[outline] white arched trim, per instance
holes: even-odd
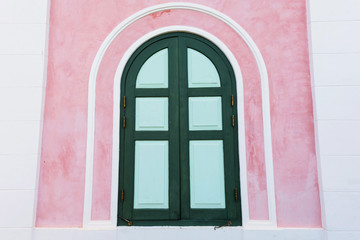
[[[222,13],[218,11],[202,5],[189,3],[168,3],[154,6],[144,9],[136,13],[129,17],[117,26],[107,37],[99,49],[92,65],[89,80],[88,109],[87,148],[86,159],[85,194],[84,205],[83,228],[114,228],[117,224],[118,167],[119,158],[118,154],[119,150],[119,130],[120,120],[119,116],[120,104],[120,82],[122,73],[126,63],[135,50],[143,43],[153,37],[167,32],[180,31],[185,31],[200,35],[216,44],[224,53],[229,60],[234,70],[237,83],[238,109],[239,137],[239,146],[241,186],[242,214],[243,226],[247,228],[272,228],[277,226],[275,200],[271,135],[270,112],[268,77],[266,67],[260,52],[256,45],[246,31],[230,18]],[[257,63],[261,79],[264,138],[265,160],[268,198],[269,220],[265,221],[251,220],[249,218],[247,182],[245,136],[243,86],[240,68],[235,58],[227,46],[214,36],[202,30],[186,26],[174,26],[162,28],[149,33],[137,40],[124,54],[117,69],[114,81],[113,110],[113,136],[112,171],[111,202],[111,215],[109,221],[91,221],[93,174],[95,111],[96,82],[97,74],[100,64],[108,48],[114,39],[127,27],[137,20],[152,13],[170,9],[184,9],[193,10],[207,14],[216,18],[222,21],[231,27],[245,41],[252,52]]]

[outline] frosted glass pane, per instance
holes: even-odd
[[[223,144],[223,140],[203,140],[201,141],[190,141],[190,202],[191,208],[202,209],[225,208],[225,195],[224,172],[224,165]]]
[[[164,209],[168,208],[168,141],[135,141],[135,168],[134,191],[134,209]]]
[[[220,79],[217,71],[214,65],[206,56],[199,52],[195,50],[189,48],[187,49],[188,55],[188,84],[189,88],[193,88],[214,87],[220,87]]]
[[[221,97],[189,97],[189,130],[222,130],[222,110]]]
[[[136,88],[168,88],[168,49],[164,49],[159,51],[154,54],[148,59],[146,61],[141,68],[138,74],[136,82]]]
[[[156,97],[154,98],[136,98],[136,114],[135,118],[136,118],[135,130],[140,131],[168,131],[168,97]]]

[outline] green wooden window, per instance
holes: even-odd
[[[170,33],[153,38],[141,46],[129,60],[124,70],[121,87],[122,99],[121,105],[120,156],[118,216],[118,225],[241,225],[241,211],[239,177],[238,145],[236,117],[236,90],[234,74],[230,64],[222,52],[212,43],[198,36],[186,33]]]

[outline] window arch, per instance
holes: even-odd
[[[230,64],[222,52],[212,43],[198,36],[187,33],[170,33],[153,38],[138,48],[126,64],[121,81],[122,102],[120,111],[122,122],[120,133],[121,142],[119,180],[118,225],[128,224],[141,225],[221,225],[226,224],[241,225],[240,189],[236,115],[236,90],[234,74]]]

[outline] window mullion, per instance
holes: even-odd
[[[169,112],[169,156],[169,197],[170,209],[169,219],[180,219],[180,171],[179,173],[180,165],[179,160],[180,156],[179,137],[179,108],[178,104],[179,100],[178,84],[179,80],[178,47],[178,38],[171,38],[169,45]]]
[[[179,54],[179,87],[180,99],[179,103],[180,121],[180,133],[179,137],[180,141],[180,153],[181,187],[181,219],[190,219],[190,191],[189,160],[188,155],[189,157],[188,126],[188,97],[187,60],[186,42],[186,38],[179,36],[179,49],[178,47]]]

